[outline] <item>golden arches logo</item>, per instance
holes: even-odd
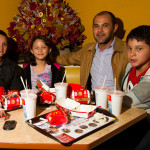
[[[52,115],[57,115],[62,113],[60,111],[56,111],[52,113],[54,114]]]

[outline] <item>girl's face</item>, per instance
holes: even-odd
[[[45,59],[50,52],[51,52],[51,48],[50,48],[45,44],[43,40],[39,39],[36,39],[38,40],[34,40],[36,41],[34,42],[31,50],[30,50],[33,55],[35,56],[36,60],[45,60]]]
[[[132,66],[137,68],[138,69],[146,70],[150,65],[150,47],[149,45],[144,42],[146,41],[138,41],[135,39],[129,39],[128,43],[127,44],[127,51],[128,59]]]
[[[6,53],[7,49],[7,38],[5,36],[1,35],[0,36],[0,58]]]

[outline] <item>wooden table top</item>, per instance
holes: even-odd
[[[10,131],[3,130],[3,127],[4,121],[0,121],[0,148],[8,148],[13,149],[11,148],[22,149],[67,149],[75,150],[78,149],[86,150],[91,149],[104,142],[114,136],[123,131],[127,128],[133,125],[139,121],[145,118],[147,115],[146,111],[141,109],[135,108],[123,108],[121,115],[117,117],[118,121],[110,125],[91,134],[74,143],[70,146],[65,146],[61,144],[53,139],[46,136],[40,133],[31,127],[26,123],[24,122],[26,121],[24,117],[23,108],[7,112],[10,116],[9,120],[16,120],[17,122],[16,128],[13,130],[8,130]],[[51,106],[47,108],[46,106],[38,106],[37,109],[37,115],[41,115],[47,113],[56,109],[55,106]]]

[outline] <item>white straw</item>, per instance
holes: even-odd
[[[63,84],[64,81],[64,77],[65,79],[66,73],[68,71],[65,71],[62,81]]]
[[[103,89],[105,83],[106,77],[106,75],[105,75],[103,83],[102,88]]]
[[[26,89],[28,89],[27,79],[25,80],[26,82]]]
[[[116,94],[116,77],[115,79],[114,90],[114,94]]]
[[[22,76],[20,77],[25,90],[27,95],[27,99],[28,97],[28,93],[23,80]]]
[[[26,89],[22,76],[20,77],[25,90],[26,90]]]

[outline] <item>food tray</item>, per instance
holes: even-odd
[[[66,146],[68,146],[80,139],[90,134],[107,126],[113,123],[118,119],[113,115],[106,110],[98,107],[96,110],[96,113],[99,113],[103,115],[107,118],[107,122],[104,123],[96,121],[94,116],[93,116],[89,118],[84,118],[72,116],[71,119],[70,123],[62,125],[59,125],[51,126],[45,116],[47,115],[45,114],[40,116],[27,120],[26,121],[27,124],[35,129],[41,133],[47,136],[56,140],[62,144]]]

